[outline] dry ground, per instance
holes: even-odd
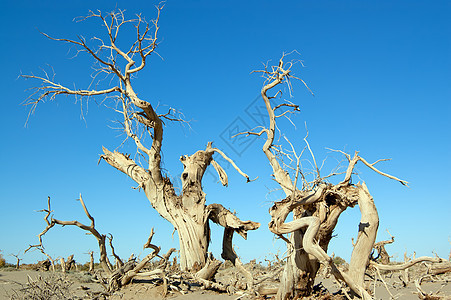
[[[11,268],[7,269],[0,269],[0,299],[9,299],[15,296],[21,299],[22,294],[18,291],[27,286],[28,278],[35,279],[41,276],[48,278],[53,273],[28,270],[15,270]],[[384,276],[389,292],[382,282],[377,281],[375,291],[376,299],[397,299],[403,300],[412,299],[419,299],[413,280],[404,288],[399,278],[399,272],[393,273],[388,273]],[[125,287],[107,299],[162,299],[162,286],[150,281],[141,280]],[[103,287],[99,284],[92,281],[92,277],[86,273],[80,272],[69,272],[65,278],[72,283],[70,287],[70,292],[74,299],[89,299],[93,297],[87,297],[87,291],[95,293],[104,291]],[[242,293],[237,293],[232,295],[222,294],[213,291],[194,288],[193,290],[184,295],[175,291],[168,294],[167,299],[194,300],[219,299],[251,299],[255,298]],[[426,278],[421,286],[424,291],[428,293],[435,293],[440,290],[441,299],[451,299],[451,276],[446,274],[434,278],[438,282],[432,282]],[[319,277],[316,283],[321,283],[332,294],[340,290],[340,288],[332,278],[327,278]],[[220,272],[217,277],[218,281],[225,283],[235,274],[233,269],[227,269]],[[374,290],[374,280],[368,282],[372,291]],[[62,273],[56,271],[56,277],[62,276]],[[342,296],[333,299],[347,299]],[[277,285],[277,281],[271,284]],[[412,274],[414,279],[415,274]]]

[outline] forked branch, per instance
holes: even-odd
[[[340,150],[336,150],[328,148],[329,150],[342,153],[348,159],[349,163],[344,180],[338,185],[340,186],[344,186],[350,183],[351,177],[353,173],[356,164],[360,161],[377,173],[381,175],[397,181],[401,183],[402,185],[407,186],[408,186],[408,182],[391,175],[382,172],[374,167],[375,164],[382,161],[386,161],[388,159],[381,159],[371,164],[366,161],[365,159],[358,155],[358,151],[355,152],[353,158],[348,154]]]
[[[246,173],[242,172],[242,170],[237,166],[233,160],[229,158],[226,154],[217,148],[211,148],[212,149],[210,150],[219,154],[227,161],[228,161],[239,174],[246,178],[247,182],[249,182],[251,181],[249,177]],[[211,141],[209,144],[210,146],[211,147]],[[228,184],[223,184],[226,185]],[[218,172],[219,174],[219,171]]]
[[[276,110],[284,107],[299,110],[298,106],[291,104],[273,104],[270,100],[281,94],[280,90],[276,92],[274,96],[269,95],[269,91],[284,83],[291,92],[291,79],[300,79],[291,74],[292,62],[284,63],[284,54],[277,66],[267,67],[259,72],[265,79],[265,84],[262,89],[261,93],[268,114],[269,126],[259,132],[249,131],[240,134],[253,135],[260,135],[266,132],[266,140],[263,146],[263,150],[272,168],[274,179],[284,191],[286,198],[281,201],[275,202],[270,210],[271,220],[269,224],[270,230],[288,243],[288,259],[276,299],[284,299],[290,295],[295,297],[294,290],[299,278],[297,271],[299,265],[314,265],[320,262],[330,267],[334,275],[337,279],[346,283],[354,293],[364,298],[371,298],[363,286],[364,271],[368,263],[368,258],[373,245],[378,223],[378,219],[373,200],[365,185],[352,185],[351,178],[356,164],[360,161],[379,174],[398,181],[404,185],[408,185],[406,181],[380,171],[374,165],[382,160],[370,164],[356,153],[353,157],[343,152],[349,163],[343,181],[336,185],[327,183],[326,178],[343,173],[334,171],[329,175],[322,177],[314,154],[307,139],[308,133],[304,139],[306,146],[298,156],[292,143],[283,135],[287,143],[291,146],[291,150],[285,151],[282,146],[275,143],[278,128],[276,123],[277,117],[286,116],[286,112],[275,114]],[[332,236],[333,230],[341,213],[349,206],[353,206],[358,203],[363,207],[362,214],[362,220],[368,218],[372,231],[366,239],[359,232],[359,238],[356,244],[356,248],[362,249],[361,254],[355,251],[354,260],[358,267],[353,267],[352,272],[344,273],[337,268],[325,250]],[[310,182],[305,178],[310,175],[302,170],[301,157],[306,148],[311,154],[314,180]],[[311,271],[309,266],[301,270],[301,274],[313,274],[309,280],[313,280],[316,273]],[[292,211],[294,215],[294,220],[286,223],[286,218]],[[303,180],[302,189],[297,188],[299,176]],[[291,233],[290,241],[282,235]],[[287,170],[295,171],[293,179]],[[297,242],[301,250],[294,249]],[[290,164],[286,163],[283,159],[290,159]],[[296,162],[295,168],[291,165]]]
[[[132,87],[132,74],[142,70],[146,65],[146,59],[156,50],[158,38],[160,14],[164,5],[156,6],[157,12],[157,17],[149,23],[139,15],[132,19],[126,19],[123,11],[109,13],[105,15],[99,11],[95,12],[91,11],[87,17],[78,20],[82,21],[92,18],[100,20],[107,32],[107,38],[103,40],[97,37],[92,37],[94,43],[89,45],[83,37],[79,36],[75,39],[55,38],[43,33],[49,39],[74,45],[78,52],[86,52],[95,59],[97,65],[93,74],[94,82],[99,74],[105,73],[112,76],[112,79],[116,78],[117,82],[113,87],[102,89],[72,89],[58,83],[44,72],[46,76],[24,75],[22,77],[35,80],[41,82],[41,86],[35,87],[33,92],[24,103],[32,106],[29,113],[33,113],[39,102],[46,98],[53,100],[56,96],[64,94],[85,97],[99,96],[104,95],[123,103],[121,111],[124,118],[124,131],[135,143],[138,149],[148,156],[149,168],[158,180],[161,176],[160,171],[160,153],[162,144],[163,130],[161,118],[171,119],[170,115],[158,115],[150,103],[139,98]],[[127,50],[123,50],[118,46],[121,28],[130,23],[136,30],[136,39]],[[148,148],[142,143],[141,139],[132,128],[131,121],[134,117],[139,124],[147,126],[147,130],[152,140],[152,145]],[[135,67],[135,56],[139,57],[139,65]],[[96,85],[100,84],[100,80],[94,84]]]
[[[63,221],[52,218],[48,219],[50,215],[51,211],[50,206],[50,197],[48,197],[48,208],[40,211],[46,212],[45,220],[47,224],[46,228],[38,235],[39,240],[40,244],[36,245],[31,245],[25,252],[32,248],[44,249],[42,242],[42,238],[50,229],[56,225],[64,226],[69,225],[76,226],[88,232],[94,236],[97,240],[99,245],[100,255],[100,260],[102,267],[107,274],[109,274],[112,272],[108,258],[105,243],[106,236],[98,232],[95,227],[95,221],[89,212],[83,200],[81,194],[79,200],[87,217],[90,219],[91,223],[90,225],[86,225],[76,220],[72,221]]]

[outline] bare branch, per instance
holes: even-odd
[[[53,211],[51,210],[50,197],[49,195],[48,197],[48,202],[47,200],[48,208],[46,209],[40,210],[37,212],[46,212],[46,214],[44,217],[44,221],[45,221],[47,225],[45,229],[38,235],[39,243],[40,244],[34,245],[29,245],[29,247],[23,252],[26,253],[32,248],[36,248],[39,249],[43,254],[44,252],[43,251],[44,247],[42,242],[42,238],[55,224],[51,221],[48,219],[50,215]]]
[[[247,136],[252,135],[261,136],[261,134],[266,133],[268,133],[268,130],[265,128],[263,129],[259,132],[247,131],[238,133],[230,137],[233,138],[240,135],[245,135]]]
[[[384,173],[380,171],[374,167],[374,164],[378,162],[378,161],[372,164],[368,163],[364,158],[360,157],[359,157],[362,162],[371,169],[377,173],[381,175],[397,181],[401,183],[402,185],[407,186],[408,186],[408,182],[404,180],[398,179],[398,178],[388,174]]]
[[[123,110],[124,122],[125,131],[127,135],[128,136],[133,139],[138,149],[149,155],[151,154],[150,150],[145,147],[142,143],[140,138],[135,134],[132,132],[130,124],[130,120],[129,116],[127,112],[127,106],[124,98],[122,96],[121,98]],[[145,119],[148,120],[150,124],[150,119]],[[142,120],[141,123],[145,123]]]
[[[223,168],[213,159],[211,160],[211,164],[217,172],[221,182],[223,186],[228,186],[228,178],[227,174]]]
[[[149,173],[143,168],[139,166],[131,159],[127,156],[123,154],[116,151],[112,152],[105,148],[103,148],[104,154],[100,156],[100,159],[104,159],[110,165],[126,174],[141,186],[143,186],[150,178]]]
[[[304,140],[311,155],[313,160],[317,175],[317,178],[320,178],[320,171],[317,165],[315,157],[312,150],[311,151],[310,145],[307,140],[307,138],[309,134],[309,132],[307,128],[307,126],[305,123],[306,133],[306,137],[305,135]]]
[[[349,162],[351,161],[351,156],[348,154],[340,150],[337,150],[325,147],[327,148],[325,149],[327,149],[334,152],[338,152],[342,154],[346,157]]]
[[[277,66],[268,67],[266,64],[265,69],[259,71],[266,80],[261,92],[268,114],[270,124],[268,128],[258,134],[259,135],[265,131],[267,134],[267,139],[263,146],[263,150],[269,161],[273,170],[273,174],[276,181],[280,184],[286,195],[293,193],[296,189],[289,175],[280,164],[272,150],[279,152],[282,156],[289,157],[289,156],[281,152],[281,149],[277,149],[274,144],[276,125],[276,118],[286,116],[288,110],[279,115],[275,115],[276,110],[283,107],[292,107],[296,112],[300,109],[297,105],[290,103],[285,103],[277,105],[273,108],[270,101],[272,97],[268,96],[268,91],[282,83],[287,83],[289,90],[291,91],[290,77],[292,77],[291,73],[291,69],[294,64],[293,62],[284,63],[285,56],[290,55],[284,53],[280,59]],[[297,162],[296,170],[300,169],[299,161],[296,158]],[[247,136],[256,133],[246,132]],[[279,93],[277,91],[275,98]],[[295,180],[297,182],[296,177]]]
[[[32,75],[21,75],[21,77],[28,79],[35,79],[41,81],[42,85],[39,87],[34,87],[34,92],[25,100],[24,105],[31,105],[30,113],[29,115],[33,114],[38,104],[45,99],[54,100],[57,95],[62,95],[62,94],[79,96],[84,97],[88,97],[100,95],[104,95],[116,92],[125,93],[120,87],[116,86],[108,89],[102,90],[73,90],[66,87],[51,80],[47,77],[43,77]],[[35,98],[35,94],[37,97]]]
[[[447,260],[438,257],[432,258],[434,257],[427,257],[423,256],[409,261],[405,263],[396,265],[389,265],[379,264],[373,261],[370,262],[371,265],[376,267],[381,270],[394,271],[396,271],[403,270],[412,266],[418,263],[428,261],[426,262],[439,263],[444,262]]]
[[[123,262],[119,256],[115,253],[115,250],[112,242],[113,240],[113,236],[110,232],[107,237],[109,241],[109,243],[111,250],[113,256],[115,257],[117,265],[119,265],[119,267],[123,266],[124,263]]]
[[[161,249],[160,248],[151,243],[154,233],[154,228],[152,227],[149,237],[146,243],[144,244],[143,249],[150,248],[157,252]]]
[[[47,214],[45,220],[46,220],[47,226],[38,236],[40,244],[36,245],[31,245],[25,252],[34,247],[38,249],[45,254],[43,251],[44,248],[42,244],[42,236],[52,228],[55,224],[64,226],[67,225],[71,225],[76,226],[88,232],[94,236],[97,240],[99,245],[100,253],[100,261],[103,268],[105,272],[109,274],[113,270],[111,270],[107,255],[105,244],[105,235],[100,234],[95,228],[95,224],[94,219],[90,214],[80,194],[80,199],[77,199],[80,201],[85,213],[91,221],[91,226],[85,225],[77,221],[63,221],[55,219],[52,216],[49,222],[48,218],[50,210],[50,197],[48,197],[48,209],[40,210],[48,213]]]
[[[153,37],[146,37],[149,28],[147,23],[146,26],[146,30],[141,36],[139,30],[139,25],[137,25],[138,43],[138,48],[137,50],[141,57],[141,62],[140,66],[136,67],[137,68],[131,70],[127,70],[127,74],[131,74],[139,71],[145,67],[146,63],[146,57],[152,53],[153,53],[157,46],[157,36],[159,29],[159,24],[160,14],[164,6],[164,5],[156,6],[157,10],[157,18],[154,20],[152,22],[155,28]],[[150,43],[146,46],[143,45],[144,40]]]
[[[235,162],[226,155],[220,150],[216,148],[212,148],[211,150],[218,153],[233,166],[236,171],[241,175],[246,178],[247,182],[249,182],[251,181],[248,175],[241,171],[241,170],[235,163]]]
[[[120,72],[115,66],[115,63],[110,63],[104,60],[99,56],[97,55],[96,51],[87,46],[86,42],[83,37],[79,36],[78,37],[78,41],[73,40],[69,39],[59,38],[54,38],[45,33],[41,32],[43,35],[52,40],[65,42],[79,46],[80,46],[85,49],[84,50],[90,54],[100,63],[106,66],[113,72],[122,80],[125,79],[123,75]]]
[[[362,161],[364,164],[377,173],[384,176],[397,181],[406,186],[408,185],[408,182],[404,180],[398,179],[398,178],[388,174],[382,172],[375,168],[373,165],[382,160],[379,160],[372,164],[368,163],[365,159],[358,155],[358,151],[355,152],[354,157],[350,160],[350,155],[338,150],[334,150],[330,149],[330,150],[342,153],[343,154],[348,158],[349,162],[348,169],[347,167],[346,175],[344,179],[341,183],[342,186],[348,184],[351,178],[351,176],[355,166],[358,162],[358,161]]]
[[[260,227],[260,223],[251,221],[242,221],[236,216],[229,211],[220,204],[209,204],[206,209],[209,213],[208,218],[214,222],[226,228],[232,228],[245,239],[247,239],[247,231],[251,230],[255,230]]]

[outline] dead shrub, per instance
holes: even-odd
[[[50,273],[49,275],[44,277],[39,275],[33,280],[29,275],[28,279],[28,283],[24,285],[18,290],[14,290],[10,298],[10,299],[14,300],[19,299],[42,300],[75,299],[71,293],[70,288],[73,283],[72,281],[68,280],[66,276],[61,274]]]

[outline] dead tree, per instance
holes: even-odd
[[[378,214],[372,197],[365,183],[354,184],[351,179],[356,164],[360,162],[379,174],[406,185],[407,182],[382,172],[376,168],[375,164],[384,160],[379,160],[374,163],[369,163],[355,151],[354,156],[338,151],[346,157],[348,165],[344,172],[334,172],[326,176],[322,176],[306,136],[304,140],[307,146],[298,154],[294,146],[283,134],[277,138],[277,120],[299,110],[298,105],[288,102],[279,103],[282,91],[273,92],[279,85],[286,84],[291,93],[291,80],[295,79],[304,82],[291,73],[294,62],[284,63],[285,54],[277,66],[267,67],[260,71],[265,79],[261,94],[268,114],[269,126],[241,133],[239,134],[267,137],[262,149],[272,167],[273,177],[287,197],[281,201],[275,202],[269,211],[271,218],[268,229],[287,242],[288,252],[287,259],[277,293],[276,299],[294,298],[311,295],[315,278],[321,264],[331,268],[331,272],[338,280],[347,284],[355,295],[364,298],[371,298],[364,285],[364,275],[375,240],[379,222]],[[327,249],[339,217],[344,210],[359,204],[361,214],[358,235],[352,255],[348,273],[341,272],[327,254]],[[313,180],[307,180],[308,176],[301,163],[301,156],[306,148],[311,155]],[[337,184],[328,183],[329,177],[344,174],[344,178]],[[287,151],[275,142],[280,139],[285,140],[288,146]],[[293,211],[293,221],[286,221],[286,217]],[[288,239],[283,234],[291,234]]]
[[[202,179],[207,167],[211,164],[219,174],[222,184],[227,186],[228,182],[227,175],[222,167],[213,160],[213,154],[217,153],[225,159],[243,176],[249,181],[249,177],[238,168],[236,164],[221,151],[208,143],[206,150],[200,150],[191,155],[183,155],[180,159],[184,170],[181,176],[183,186],[181,192],[177,194],[170,179],[163,172],[161,166],[164,121],[184,122],[175,109],[171,108],[166,113],[158,113],[155,109],[155,104],[140,98],[133,87],[133,78],[147,66],[148,59],[156,50],[158,43],[159,22],[162,6],[157,6],[157,18],[149,23],[140,14],[133,19],[126,19],[122,11],[105,14],[98,12],[91,12],[85,19],[96,19],[106,31],[106,38],[93,37],[94,45],[80,36],[76,39],[54,38],[44,34],[49,39],[66,43],[77,48],[79,52],[85,52],[95,60],[97,68],[93,79],[98,75],[104,75],[110,78],[108,82],[117,83],[101,89],[72,89],[58,83],[48,76],[25,75],[23,77],[41,82],[41,86],[36,87],[34,92],[26,102],[33,112],[36,106],[44,99],[54,100],[57,95],[71,95],[88,99],[97,95],[113,101],[112,107],[120,114],[126,135],[136,146],[137,157],[143,156],[147,159],[145,167],[135,161],[128,155],[103,148],[103,153],[100,158],[135,181],[144,192],[151,204],[161,216],[170,222],[178,232],[180,247],[180,266],[182,270],[196,272],[203,268],[207,261],[210,232],[209,222],[210,220],[224,227],[224,247],[223,256],[239,266],[239,259],[230,251],[232,235],[236,232],[246,239],[248,230],[256,230],[261,224],[250,221],[241,221],[228,210],[219,204],[205,205],[206,199],[202,187]],[[134,26],[135,41],[126,48],[119,42],[122,30],[128,26]],[[145,141],[144,136],[148,137]]]
[[[83,208],[85,213],[92,223],[90,225],[86,225],[77,221],[64,221],[53,218],[53,216],[50,216],[53,211],[51,209],[51,204],[50,197],[48,197],[47,205],[47,209],[42,210],[39,212],[46,212],[45,220],[47,225],[45,229],[38,235],[39,244],[31,245],[24,251],[26,252],[33,248],[44,249],[42,238],[48,231],[56,225],[66,226],[69,225],[76,226],[88,232],[96,238],[98,242],[100,253],[100,263],[104,271],[108,274],[112,272],[109,261],[108,257],[105,243],[106,239],[106,235],[100,233],[96,230],[95,225],[95,220],[90,214],[80,194],[79,200]],[[62,270],[65,271],[66,269],[64,258],[61,259]],[[68,257],[68,262],[74,259],[72,255]]]
[[[90,256],[89,271],[89,273],[93,274],[94,270],[94,257],[93,253],[95,252],[91,251],[89,252]]]
[[[61,271],[64,273],[70,270],[72,266],[76,267],[76,263],[74,259],[73,260],[74,255],[72,254],[65,260],[62,256],[60,259]]]
[[[370,299],[370,295],[365,288],[364,276],[369,264],[378,270],[403,270],[421,261],[444,262],[441,258],[424,257],[410,261],[402,265],[393,266],[370,261],[370,255],[373,248],[379,223],[379,216],[373,199],[365,183],[352,183],[352,176],[355,172],[356,164],[360,162],[367,167],[379,174],[407,186],[405,181],[376,169],[375,164],[388,159],[382,159],[372,163],[367,162],[356,150],[353,156],[338,150],[329,150],[343,154],[347,162],[346,170],[340,173],[338,168],[325,177],[320,174],[321,167],[317,165],[315,157],[307,140],[308,134],[304,139],[306,146],[299,154],[287,137],[282,134],[276,139],[277,130],[281,130],[276,123],[277,119],[299,111],[299,106],[289,102],[276,103],[281,97],[282,91],[273,92],[272,90],[285,83],[291,94],[291,79],[299,80],[306,85],[302,79],[295,77],[291,72],[295,61],[284,63],[284,54],[277,66],[267,67],[260,71],[265,79],[261,94],[268,114],[269,126],[241,133],[250,136],[267,136],[263,149],[272,169],[274,179],[286,195],[285,199],[274,203],[269,212],[272,218],[268,228],[287,243],[287,259],[277,292],[267,288],[266,293],[277,293],[276,299],[296,298],[311,295],[315,278],[321,263],[329,268],[337,280],[345,283],[351,290],[353,294],[361,298]],[[327,253],[328,247],[334,229],[342,212],[356,205],[360,207],[361,217],[348,271],[341,272]],[[302,165],[302,155],[307,148],[310,154],[313,171],[305,170]],[[330,178],[338,175],[344,175],[343,179],[335,184],[329,182]],[[276,140],[286,140],[288,150],[277,144]],[[292,211],[294,221],[285,221]],[[283,234],[291,234],[288,239]]]
[[[377,257],[371,259],[373,259],[373,260],[383,264],[389,264],[390,262],[390,257],[388,253],[384,247],[388,244],[394,243],[394,235],[393,237],[387,229],[387,231],[391,238],[390,240],[381,241],[374,244],[373,249],[377,251]]]
[[[51,265],[52,266],[53,266],[50,260],[51,259],[45,259],[47,260],[39,261],[36,265],[36,270],[41,271],[49,271]],[[54,269],[53,270],[54,272]]]
[[[115,261],[115,269],[117,269],[123,266],[124,263],[123,262],[120,257],[116,254],[112,241],[113,241],[113,237],[112,234],[109,234],[107,237],[109,241],[109,243],[111,250],[113,257],[114,255]]]
[[[131,259],[120,267],[115,270],[114,271],[108,257],[106,247],[106,235],[99,233],[95,227],[95,220],[89,212],[80,194],[79,200],[83,208],[86,215],[91,221],[91,225],[86,225],[78,221],[64,221],[53,218],[53,216],[49,217],[52,212],[51,208],[50,197],[48,197],[48,208],[40,211],[42,212],[46,212],[45,220],[47,224],[46,228],[38,235],[39,244],[34,245],[30,245],[26,252],[33,248],[44,249],[42,238],[48,231],[56,225],[67,226],[76,226],[88,232],[97,239],[100,252],[100,264],[108,280],[108,291],[113,292],[127,284],[136,276],[143,276],[140,270],[151,260],[158,255],[160,248],[152,244],[151,241],[153,234],[153,229],[150,237],[147,243],[154,251],[139,262],[136,262],[135,259]],[[73,255],[70,255],[65,262],[64,258],[60,258],[62,271],[63,272],[70,270],[70,266],[76,262],[73,259]],[[89,271],[92,273],[94,268],[93,260],[93,251],[90,252],[91,259]],[[167,260],[169,257],[175,249],[171,249],[167,255]],[[112,236],[110,233],[110,246],[112,243]]]
[[[50,262],[52,269],[53,272],[55,272],[55,261],[49,254],[45,252],[42,240],[42,236],[53,226],[49,220],[49,217],[52,212],[50,202],[50,197],[48,197],[48,207],[49,208],[38,211],[39,212],[45,212],[44,221],[45,221],[47,225],[45,229],[38,235],[39,243],[39,244],[34,245],[30,245],[24,252],[24,254],[28,252],[29,250],[33,249],[37,249],[48,258],[49,263]],[[45,263],[44,266],[46,265]]]
[[[19,256],[19,254],[15,255],[17,254],[10,254],[10,256],[14,256],[16,259],[16,269],[18,270],[20,267],[20,261],[22,260]]]
[[[70,271],[72,267],[76,268],[76,261],[74,259],[74,255],[72,254],[67,258],[66,263],[66,270],[69,271]]]

